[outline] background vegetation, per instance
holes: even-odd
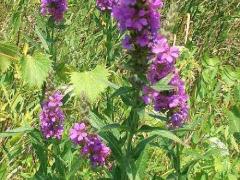
[[[181,47],[181,57],[178,62],[178,66],[185,81],[190,100],[191,109],[189,121],[185,127],[192,130],[178,134],[189,147],[181,147],[181,166],[189,179],[224,179],[234,180],[240,178],[240,85],[240,4],[238,0],[184,0],[178,1],[166,0],[163,15],[163,33],[170,38],[172,42]],[[54,80],[55,86],[60,87],[70,82],[70,73],[74,71],[92,70],[98,64],[105,64],[109,67],[111,82],[118,84],[126,84],[122,63],[126,58],[120,44],[121,37],[116,27],[115,22],[106,15],[100,15],[93,0],[69,0],[69,11],[67,12],[64,25],[57,28],[57,73]],[[38,115],[40,110],[39,99],[40,88],[33,88],[24,82],[28,80],[25,76],[20,62],[13,60],[6,61],[0,58],[0,133],[0,179],[24,179],[31,178],[45,159],[41,159],[41,148],[38,153],[34,146],[38,146],[37,139],[29,138],[26,133],[18,133],[32,127],[38,127],[39,120]],[[44,27],[44,21],[39,12],[39,0],[0,0],[0,42],[8,42],[16,45],[23,55],[28,47],[28,54],[33,55],[37,49],[45,50],[44,34],[46,34]],[[174,169],[171,161],[166,154],[168,147],[164,146],[164,140],[160,139],[147,147],[147,151],[144,155],[146,172],[142,175],[142,179],[165,179]],[[66,143],[62,144],[63,161],[68,164],[69,169],[63,171],[72,173],[67,175],[69,179],[96,179],[102,177],[108,173],[105,168],[98,171],[91,169],[85,161],[80,161],[78,156],[67,152],[70,145]],[[117,98],[109,104],[107,93],[103,93],[100,99],[94,105],[93,110],[103,117],[111,119],[114,111],[114,122],[120,122],[126,116],[129,111],[128,107],[122,103],[121,99]],[[68,115],[65,122],[67,127],[81,118],[80,102],[72,97],[64,108]],[[151,116],[145,116],[145,124],[163,126],[162,122]],[[12,132],[11,138],[2,132],[19,127],[25,127],[17,132]],[[33,68],[30,75],[35,75],[36,70]],[[34,82],[43,77],[35,77]],[[152,112],[151,107],[148,112]]]

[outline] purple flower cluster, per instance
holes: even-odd
[[[188,97],[185,90],[184,82],[180,78],[178,72],[175,67],[176,60],[179,55],[179,51],[177,47],[172,47],[168,44],[167,39],[162,36],[158,36],[153,42],[151,46],[152,57],[151,58],[151,64],[148,72],[147,77],[150,83],[150,85],[154,85],[162,79],[169,75],[172,75],[172,80],[168,83],[174,88],[167,91],[159,92],[149,87],[144,87],[143,92],[144,96],[143,97],[144,102],[147,104],[153,103],[155,111],[161,111],[163,112],[168,111],[168,115],[170,116],[171,124],[174,127],[179,127],[185,122],[188,117],[188,113],[189,109],[187,101],[188,101]]]
[[[153,103],[155,111],[167,112],[170,119],[170,124],[175,127],[181,126],[186,120],[188,116],[188,112],[189,108],[187,103],[188,97],[185,91],[184,83],[180,78],[178,72],[175,67],[176,60],[179,56],[179,52],[178,48],[170,46],[166,38],[159,34],[160,24],[160,19],[159,8],[163,8],[163,4],[162,0],[119,0],[118,4],[112,8],[112,15],[117,20],[120,31],[128,33],[122,41],[123,48],[137,54],[139,50],[146,51],[146,55],[145,60],[150,62],[147,75],[147,79],[149,80],[149,85],[146,85],[143,89],[143,99],[146,104]],[[156,91],[151,87],[170,74],[173,76],[169,83],[173,88],[173,89],[161,92]]]
[[[83,146],[82,147],[81,154],[85,156],[89,157],[89,158],[91,162],[92,166],[96,167],[97,166],[102,166],[107,165],[107,161],[106,160],[110,154],[111,153],[110,148],[105,145],[100,138],[100,137],[94,134],[91,134],[87,133],[87,131],[85,123],[81,122],[82,123],[76,123],[72,129],[70,129],[70,138],[74,144]]]
[[[67,1],[65,0],[41,0],[41,12],[43,15],[47,15],[48,14],[53,17],[53,19],[57,22],[61,21],[62,20],[63,20],[64,13],[67,9]]]
[[[40,125],[43,136],[48,139],[51,138],[61,139],[63,131],[63,128],[64,114],[61,108],[62,104],[62,100],[63,96],[59,91],[57,91],[52,94],[54,95],[49,96],[47,100],[43,102],[42,106],[42,110],[40,114]]]
[[[102,11],[111,10],[116,4],[117,6],[118,0],[97,0],[97,7]]]
[[[141,47],[145,47],[149,45],[149,44],[152,40],[157,34],[157,32],[160,27],[160,15],[158,12],[158,8],[162,7],[163,5],[162,1],[160,0],[148,0],[144,1],[134,0],[120,0],[118,5],[114,6],[112,10],[112,13],[113,17],[117,20],[119,27],[121,31],[125,31],[128,30],[130,34],[130,36],[127,35],[123,40],[124,48],[131,49],[132,44],[136,43],[135,44]]]

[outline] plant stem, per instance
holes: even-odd
[[[127,147],[126,156],[128,160],[131,156],[132,147],[131,149],[132,141],[134,134],[133,132],[130,132],[128,136],[127,145]]]
[[[178,179],[179,180],[181,179],[181,168],[180,155],[179,144],[177,144],[176,147],[176,171]]]

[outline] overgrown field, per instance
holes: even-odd
[[[183,180],[187,179],[200,180],[235,180],[240,179],[240,0],[165,0],[163,7],[156,10],[161,16],[161,27],[156,30],[162,37],[157,37],[160,43],[165,43],[165,36],[168,41],[166,60],[170,61],[171,71],[166,66],[166,74],[161,74],[165,69],[162,47],[153,40],[139,39],[138,33],[153,33],[147,28],[151,25],[145,16],[148,8],[156,9],[151,4],[162,0],[119,0],[120,3],[107,10],[101,9],[95,0],[68,0],[63,18],[58,19],[50,13],[43,14],[43,2],[54,2],[44,8],[57,8],[54,0],[0,0],[0,180],[29,179],[84,179],[148,180],[172,179]],[[135,19],[126,23],[124,28],[118,28],[132,10],[127,11],[127,7],[138,9],[143,8],[145,12],[135,16],[143,21],[136,25]],[[159,62],[157,72],[151,72],[155,55]],[[169,96],[177,99],[165,106]],[[186,118],[177,114],[186,112]],[[113,0],[105,0],[105,2],[117,2]]]

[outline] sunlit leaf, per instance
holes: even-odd
[[[2,56],[4,57],[0,57],[0,72],[4,72],[9,68],[11,64],[11,60],[9,58]]]
[[[19,128],[14,129],[10,130],[9,130],[5,132],[0,133],[0,138],[7,137],[19,134],[20,133],[25,133],[30,132],[34,129],[31,127],[21,127]]]
[[[109,86],[108,79],[109,74],[107,69],[103,66],[99,65],[94,70],[85,72],[73,72],[71,75],[71,83],[73,84],[74,88],[75,91],[77,95],[81,95],[81,93],[85,93],[91,101],[93,101]]]
[[[170,80],[171,81],[173,75],[171,74],[168,75],[156,83],[155,85],[151,86],[154,90],[161,92],[161,91],[165,91],[169,90],[174,89],[174,87],[170,85],[169,84]]]
[[[14,45],[13,44],[0,42],[0,59],[5,58],[6,58],[10,60],[15,60],[19,59],[19,53],[18,48]]]
[[[45,55],[40,53],[36,53],[35,55],[31,56],[29,55],[25,56],[22,58],[20,63],[22,76],[23,80],[32,86],[36,86],[40,87],[46,79],[51,68],[52,64],[52,63],[49,58]]]

